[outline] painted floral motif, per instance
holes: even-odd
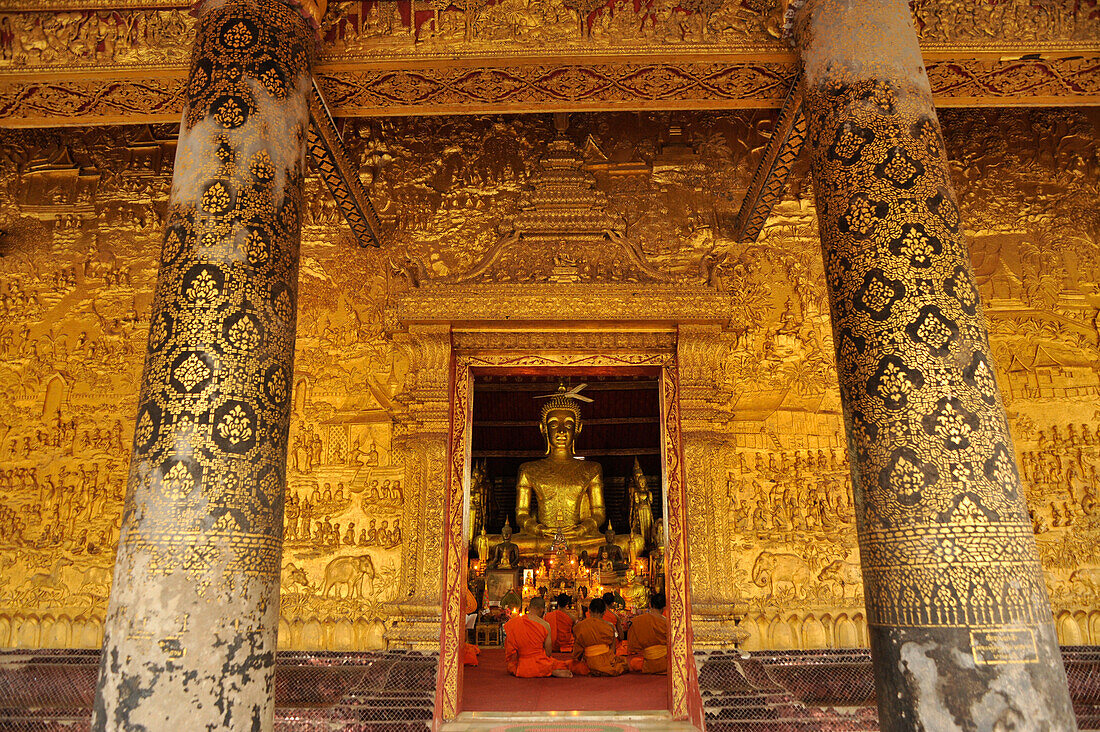
[[[244,49],[252,45],[255,41],[255,35],[243,20],[238,20],[229,27],[223,34],[223,43],[230,48],[238,50]]]
[[[200,307],[213,305],[220,294],[218,284],[208,270],[203,267],[193,279],[185,292],[185,297],[193,304]]]
[[[881,360],[868,385],[870,391],[880,397],[888,409],[900,409],[906,406],[911,395],[923,386],[923,378],[918,371],[908,368],[903,361],[894,356],[887,356]]]
[[[214,114],[214,119],[224,128],[231,129],[239,127],[243,125],[247,119],[245,108],[237,98],[231,96],[226,98],[217,105]]]
[[[232,324],[228,330],[227,335],[230,342],[235,348],[245,351],[255,348],[259,345],[261,338],[260,331],[252,317],[245,316],[239,318]]]
[[[219,214],[224,213],[231,207],[231,197],[228,189],[225,183],[221,181],[215,181],[206,190],[203,194],[200,206],[205,211],[212,214]]]
[[[904,286],[899,282],[891,280],[883,276],[879,270],[872,270],[865,276],[863,284],[856,298],[856,305],[867,312],[876,320],[883,320],[889,317],[891,307],[904,294]]]
[[[188,391],[192,391],[196,386],[210,377],[211,372],[209,367],[197,354],[192,353],[173,370],[173,378],[178,382]]]
[[[896,493],[899,501],[904,505],[912,506],[920,501],[922,491],[926,485],[926,477],[923,469],[906,455],[899,455],[890,469],[888,481],[890,485]]]
[[[984,523],[988,523],[988,519],[975,502],[968,496],[964,496],[955,509],[953,517],[956,522],[963,525],[974,525]]]
[[[240,405],[236,405],[222,417],[217,426],[217,431],[220,438],[231,446],[237,446],[252,439],[253,435],[253,426],[248,415]]]
[[[135,440],[137,445],[144,445],[148,443],[153,436],[154,428],[153,420],[148,411],[143,410],[141,416],[138,421],[135,431]]]
[[[926,268],[931,266],[933,257],[941,252],[942,247],[938,239],[929,235],[921,224],[914,224],[903,227],[901,236],[892,242],[890,248],[894,254],[908,258],[912,266],[918,268]]]
[[[294,316],[293,308],[288,290],[284,289],[279,292],[274,299],[273,306],[277,316],[285,322],[291,321]]]
[[[912,157],[902,148],[896,146],[891,148],[885,159],[876,166],[875,170],[879,176],[887,179],[899,188],[906,189],[912,187],[918,178],[924,174],[924,165]]]
[[[269,255],[267,243],[265,238],[262,233],[254,229],[250,229],[247,235],[245,236],[244,247],[246,255],[250,264],[254,266],[262,265],[268,261]]]
[[[169,500],[180,500],[188,497],[194,490],[195,482],[191,472],[183,462],[175,462],[165,474],[162,484],[162,491]]]
[[[971,415],[965,415],[958,410],[952,400],[946,400],[934,416],[933,429],[934,434],[943,439],[949,449],[959,449],[968,446],[974,429],[970,423]]]
[[[262,150],[253,156],[249,163],[249,173],[258,181],[266,182],[272,179],[275,173],[274,166],[271,160],[270,156],[266,150]]]
[[[272,403],[281,404],[286,401],[288,396],[289,386],[287,377],[283,369],[277,367],[270,370],[265,381],[265,389]]]

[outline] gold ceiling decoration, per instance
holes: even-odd
[[[779,36],[779,11],[771,5],[734,0],[704,5],[710,12],[689,12],[670,0],[645,0],[638,5],[616,0],[580,19],[564,0],[504,0],[443,7],[404,2],[339,2],[329,9],[321,28],[325,41],[317,75],[336,116],[592,110],[779,107],[790,85],[794,58]],[[178,120],[194,21],[180,3],[130,2],[98,3],[42,0],[38,4],[1,0],[0,13],[0,126],[19,126],[168,121]],[[1094,8],[1074,3],[1059,8],[987,3],[962,6],[942,0],[926,0],[913,6],[937,106],[1100,104],[1100,18]]]

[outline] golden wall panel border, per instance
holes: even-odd
[[[793,79],[793,63],[785,56],[771,60],[727,59],[592,60],[586,63],[566,63],[553,58],[512,60],[508,63],[427,64],[360,64],[322,69],[320,82],[337,117],[423,114],[678,109],[779,108]],[[0,127],[32,127],[177,121],[181,112],[184,69],[178,67],[83,73],[61,79],[56,72],[5,72],[0,75]],[[1100,105],[1100,55],[1095,51],[1076,56],[1053,58],[925,58],[938,107],[1001,106]]]
[[[671,321],[714,320],[717,313],[728,312],[729,298],[706,287],[674,286],[589,283],[536,283],[532,284],[479,284],[426,286],[405,295],[398,301],[398,319],[403,322],[450,321],[534,321],[555,320],[582,321],[590,320],[613,321]],[[553,302],[557,307],[547,309],[547,302]]]

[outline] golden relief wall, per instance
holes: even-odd
[[[409,642],[399,626],[438,599],[445,453],[420,396],[438,385],[447,351],[445,331],[406,332],[396,303],[417,292],[626,283],[664,293],[710,293],[729,308],[725,326],[683,326],[679,356],[688,499],[690,564],[697,644],[713,646],[729,636],[734,615],[749,632],[749,648],[860,645],[866,642],[851,493],[811,187],[800,167],[757,243],[740,244],[730,238],[734,215],[770,132],[772,112],[387,119],[350,122],[343,132],[372,197],[396,230],[382,250],[358,249],[323,185],[309,179],[303,232],[300,309],[287,499],[280,638],[284,647],[350,649]],[[156,127],[0,132],[0,313],[0,646],[99,646],[119,522],[154,272],[174,153],[174,128]],[[1100,643],[1100,506],[1100,380],[1097,369],[1100,298],[1100,114],[1094,111],[944,112],[942,119],[1039,543],[1063,642]],[[565,202],[571,210],[571,249],[558,251],[553,208]]]
[[[779,107],[795,74],[793,52],[780,38],[782,14],[775,0],[344,0],[331,3],[322,21],[323,47],[316,69],[317,80],[335,114],[340,117],[501,112],[682,108],[710,109]],[[0,120],[10,126],[173,122],[180,117],[186,63],[195,24],[182,0],[119,0],[110,11],[79,0],[0,0]],[[937,106],[1096,104],[1100,63],[1096,40],[1100,35],[1100,11],[1095,0],[1062,0],[1040,3],[999,1],[912,0],[911,6]]]
[[[415,17],[408,1],[344,0],[330,4],[323,29],[328,45],[324,57],[330,60],[415,54],[429,56],[458,51],[467,53],[554,49],[553,53],[644,48],[651,53],[663,49],[705,48],[722,51],[758,48],[786,52],[788,47],[780,41],[782,10],[775,0],[639,0],[477,0],[416,2]],[[10,3],[0,3],[0,67],[26,68],[81,65],[169,65],[186,63],[195,22],[183,3],[168,2],[157,8],[121,6],[113,10],[70,10],[66,12],[25,12],[34,8],[23,2],[13,13]],[[952,0],[914,0],[910,4],[923,48],[978,46],[992,42],[1092,48],[1100,25],[1100,11],[1093,0],[1073,0],[1035,5],[1020,3],[965,3]]]

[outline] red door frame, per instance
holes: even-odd
[[[472,428],[472,382],[475,373],[518,373],[537,374],[650,373],[659,377],[662,425],[661,434],[663,452],[666,535],[665,571],[670,623],[669,709],[674,719],[689,720],[699,729],[704,729],[704,717],[694,656],[690,618],[690,586],[687,569],[688,558],[685,477],[679,408],[679,379],[676,358],[670,353],[532,355],[528,354],[451,355],[451,422],[448,459],[449,471],[445,500],[440,650],[433,729],[458,716],[462,693],[462,647],[466,638],[462,599],[467,580],[467,545],[465,535],[469,496],[470,432]]]

